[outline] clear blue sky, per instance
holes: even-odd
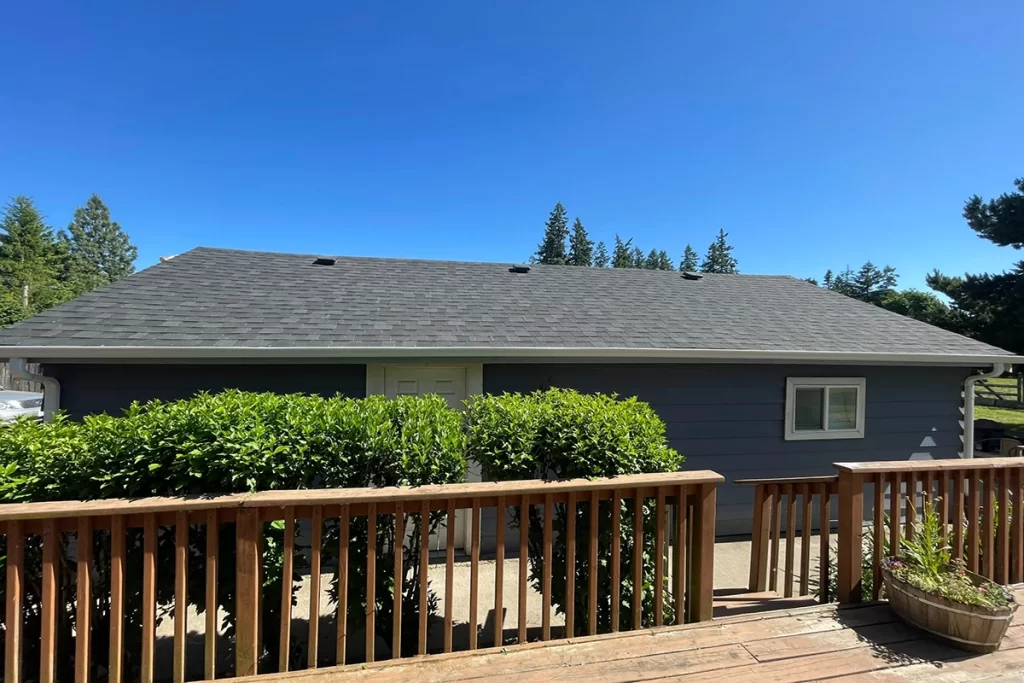
[[[702,253],[719,228],[728,230],[743,272],[813,275],[870,259],[898,267],[904,286],[923,287],[923,275],[935,267],[954,273],[1001,270],[1021,256],[974,237],[959,214],[967,196],[1005,192],[1024,171],[1024,4],[1017,0],[690,2],[254,2],[10,2],[0,20],[0,195],[30,194],[55,227],[65,227],[75,206],[97,191],[140,248],[139,267],[198,245],[321,253],[510,261],[524,259],[534,250],[550,207],[559,200],[599,239],[630,235],[642,248],[663,247],[677,260],[688,241]]]

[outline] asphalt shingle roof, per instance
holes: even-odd
[[[526,274],[509,273],[509,264],[338,257],[335,266],[313,266],[314,256],[198,248],[0,331],[0,346],[315,347],[520,347],[614,349],[691,349],[938,354],[1007,356],[1006,351],[865,304],[786,276],[706,274],[699,282],[684,279],[676,272],[536,265]]]

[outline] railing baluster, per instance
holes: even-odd
[[[310,592],[308,616],[307,661],[308,668],[316,668],[318,659],[320,609],[321,573],[323,510],[322,506],[314,506],[312,510],[311,527],[310,558]]]
[[[563,637],[572,637],[575,633],[574,624],[575,608],[576,540],[576,492],[569,492],[566,507],[566,558],[565,562],[566,574],[565,597],[564,603],[565,615],[565,625]]]
[[[930,471],[926,471],[923,476],[923,482],[922,486],[923,496],[923,504],[933,504],[933,493],[932,491],[934,483],[934,473]]]
[[[968,555],[967,562],[969,570],[978,574],[980,567],[980,527],[979,529],[981,510],[980,479],[979,470],[969,470],[970,477],[968,499]]]
[[[793,591],[796,535],[796,495],[795,488],[791,485],[786,485],[784,489],[786,500],[786,542],[785,575],[784,597],[793,597]]]
[[[685,622],[686,566],[686,539],[687,505],[687,489],[685,485],[680,485],[677,490],[675,544],[674,548],[675,556],[675,600],[676,624],[681,625]]]
[[[768,591],[777,592],[781,527],[782,503],[781,499],[782,491],[781,486],[773,485],[769,488],[771,499],[771,519],[770,534],[771,540],[770,563],[768,579]]]
[[[393,583],[393,603],[392,658],[401,658],[401,653],[404,570],[403,563],[405,532],[404,505],[399,501],[395,506],[395,533],[392,551],[394,556],[393,563],[394,568]],[[475,628],[471,628],[471,641],[475,646]],[[476,538],[477,520],[474,518],[474,542]],[[475,610],[473,614],[474,619],[471,625],[475,627]],[[476,572],[474,567],[473,575],[475,579]],[[475,594],[475,590],[471,593]]]
[[[964,470],[956,470],[952,472],[953,478],[953,534],[952,551],[951,555],[953,559],[963,559],[964,553],[964,530],[965,512],[964,489]]]
[[[494,617],[494,647],[500,647],[503,643],[503,632],[504,618],[503,597],[505,546],[506,505],[504,495],[499,495],[497,499],[496,514],[495,544],[496,544]]]
[[[873,547],[873,566],[872,599],[879,600],[882,582],[881,567],[884,547],[884,489],[885,483],[884,474],[880,473],[875,475],[873,483],[874,493]]]
[[[367,513],[367,559],[366,582],[365,633],[365,658],[367,662],[373,662],[375,655],[376,622],[376,567],[377,515],[375,503],[369,503]],[[449,575],[451,571],[451,566],[449,562]],[[450,620],[448,624],[450,634]],[[449,599],[449,609],[451,603]]]
[[[809,587],[810,561],[812,522],[812,510],[813,502],[811,493],[812,489],[809,484],[802,484],[801,493],[803,505],[801,519],[801,555],[800,578],[800,596],[806,595],[810,593]]]
[[[42,568],[41,629],[40,648],[41,652],[40,677],[41,683],[53,683],[56,676],[56,657],[57,651],[56,628],[58,592],[58,577],[57,546],[60,535],[56,530],[56,519],[48,519],[43,521],[42,548]]]
[[[1013,474],[1013,506],[1012,539],[1012,552],[1013,558],[1010,582],[1017,583],[1024,581],[1024,500],[1021,499],[1024,495],[1024,469],[1017,467],[1012,470]]]
[[[471,528],[471,561],[470,584],[469,649],[477,649],[478,637],[478,614],[479,580],[480,535],[481,513],[480,502],[478,498],[472,498]]]
[[[23,621],[22,608],[23,599],[24,549],[25,539],[21,520],[12,520],[7,522],[6,608],[5,633],[5,683],[21,683]]]
[[[611,590],[610,603],[611,632],[619,632],[621,589],[621,512],[622,502],[620,489],[616,488],[612,493],[611,516],[611,567],[610,576]]]
[[[900,548],[901,514],[902,498],[901,487],[901,476],[899,472],[895,472],[890,475],[890,527],[889,531],[890,535],[890,555],[895,556],[899,555]]]
[[[997,532],[996,550],[997,554],[995,582],[1001,584],[1008,584],[1010,572],[1009,568],[1010,560],[1009,539],[1010,523],[1009,510],[1010,506],[1009,493],[1010,485],[1009,470],[1004,469],[998,471],[998,508],[999,520]]]
[[[237,511],[236,530],[236,676],[256,675],[258,671],[259,655],[258,628],[260,608],[260,590],[259,579],[261,562],[259,537],[263,534],[258,508],[242,508]]]
[[[111,520],[111,580],[109,653],[108,668],[108,683],[121,683],[123,674],[124,597],[125,540],[125,518],[121,515],[114,515]],[[213,680],[213,676],[208,676],[208,680]]]
[[[184,511],[178,511],[175,516],[175,585],[174,628],[173,657],[173,677],[174,683],[184,683],[185,674],[188,602],[187,595],[188,578],[189,534],[188,513]]]
[[[456,513],[454,500],[450,499],[447,501],[446,520],[446,561],[445,594],[444,641],[444,652],[451,652],[453,647],[453,604],[454,598],[453,594],[455,537]]]
[[[633,546],[633,584],[632,603],[633,623],[632,628],[637,631],[642,625],[643,562],[643,503],[642,490],[638,488],[634,492],[634,506],[633,529],[634,533]]]
[[[542,641],[550,640],[551,624],[551,601],[552,555],[553,511],[552,493],[545,494],[543,513],[544,517],[543,524],[543,560],[542,583]]]
[[[831,492],[829,484],[819,484],[819,584],[820,602],[826,604],[830,601],[829,590],[829,565],[830,543],[830,508]]]
[[[428,618],[428,589],[429,553],[430,506],[429,501],[425,500],[421,502],[420,513],[420,526],[419,607],[418,654],[425,655],[427,650]]]
[[[519,551],[518,566],[519,580],[517,625],[518,629],[518,643],[523,644],[527,642],[527,597],[529,589],[528,578],[528,559],[529,553],[528,536],[530,521],[530,508],[529,495],[525,494],[521,497],[519,518],[520,522],[519,535]]]
[[[914,538],[915,533],[914,529],[916,521],[917,507],[917,474],[914,470],[907,473],[907,488],[906,503],[905,526],[904,536],[908,539]]]
[[[599,565],[598,560],[599,526],[599,503],[597,491],[591,491],[589,507],[589,529],[588,590],[588,635],[597,635],[597,600]]]
[[[938,504],[939,520],[941,528],[941,537],[943,541],[947,541],[948,532],[947,528],[949,518],[948,514],[949,510],[948,481],[948,472],[944,470],[938,472]]]
[[[282,556],[282,577],[278,668],[279,672],[288,672],[289,664],[292,611],[292,597],[294,566],[295,518],[294,507],[289,506],[284,508],[284,521],[285,525]],[[339,596],[343,584],[339,583]]]
[[[336,663],[341,666],[345,663],[348,644],[348,604],[349,582],[349,544],[351,517],[349,504],[340,505],[339,522],[338,577],[338,596],[336,625],[337,629],[336,640]]]
[[[154,674],[154,655],[156,620],[157,545],[158,529],[155,514],[147,514],[144,519],[143,536],[144,551],[143,556],[142,639],[141,670],[141,679],[143,683],[152,683]],[[238,675],[247,675],[242,672]]]
[[[752,531],[751,556],[749,572],[748,592],[764,592],[767,587],[767,573],[768,551],[772,503],[771,496],[766,494],[766,484],[756,484],[754,494],[754,515]]]
[[[655,503],[655,548],[654,557],[655,561],[654,596],[655,613],[654,618],[655,626],[663,626],[664,586],[664,563],[666,506],[664,489],[658,487]]]
[[[93,553],[93,521],[91,517],[82,516],[78,520],[76,623],[76,646],[75,675],[76,683],[88,683],[91,664],[90,657],[91,652],[90,641],[91,636],[92,586],[91,574]]]
[[[994,483],[994,471],[989,469],[984,471],[984,493],[983,520],[982,524],[984,533],[982,544],[983,558],[982,575],[991,580],[995,579],[995,555],[994,551],[995,539],[994,529],[995,521],[995,505],[996,499]]]
[[[206,613],[204,664],[204,675],[207,680],[214,680],[216,675],[216,646],[219,628],[217,591],[218,587],[219,522],[217,509],[212,509],[207,512],[206,537],[206,605],[205,609]],[[121,534],[123,543],[123,530]]]

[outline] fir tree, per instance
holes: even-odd
[[[713,273],[734,274],[738,273],[738,262],[731,252],[733,247],[727,243],[726,239],[728,235],[725,231],[720,229],[718,236],[709,247],[701,267],[701,272]]]
[[[681,261],[679,267],[679,271],[690,272],[697,272],[699,265],[699,257],[697,253],[690,244],[687,244]]]
[[[546,224],[543,240],[538,246],[534,259],[537,263],[555,265],[563,265],[567,263],[566,243],[568,236],[567,212],[559,201],[553,209]]]
[[[590,240],[587,232],[579,218],[576,218],[573,227],[572,233],[569,239],[569,251],[567,261],[569,265],[590,267],[593,263],[593,258],[594,242]]]
[[[0,304],[0,325],[5,325],[63,302],[70,297],[69,288],[60,280],[65,254],[29,197],[17,195],[5,208],[0,225],[0,280],[3,287]]]
[[[596,267],[603,268],[608,266],[610,262],[609,255],[605,243],[602,241],[597,244],[596,251],[593,261],[593,266]]]
[[[630,248],[632,239],[623,242],[617,233],[615,236],[615,244],[612,259],[612,268],[634,268],[634,263],[633,255]]]
[[[659,267],[659,255],[657,250],[652,248],[644,261],[643,268],[650,270],[657,270]]]
[[[89,291],[126,277],[134,272],[134,263],[137,257],[137,247],[132,244],[117,222],[111,220],[109,209],[97,194],[93,194],[84,207],[77,208],[66,234],[60,234],[60,241],[65,244],[69,254],[68,278],[77,295]]]
[[[661,250],[658,252],[657,265],[657,270],[674,270],[671,260],[666,250]]]
[[[646,267],[646,260],[642,250],[638,247],[634,247],[631,253],[632,268],[642,269]]]

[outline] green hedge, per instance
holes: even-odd
[[[467,457],[479,462],[486,477],[496,480],[589,478],[618,475],[677,471],[685,459],[667,444],[664,423],[648,405],[634,398],[619,401],[615,395],[585,395],[571,390],[555,389],[526,395],[477,396],[469,405],[467,436]],[[588,633],[588,610],[589,504],[585,502],[576,506],[577,539],[574,622],[576,634]],[[611,545],[611,501],[599,503],[599,525],[598,630],[605,632],[611,629],[610,567]],[[632,501],[623,501],[620,537],[623,581],[620,587],[620,629],[631,629],[634,588],[632,584],[633,531],[634,519]],[[646,500],[644,507],[644,581],[640,592],[644,625],[654,624],[654,538],[655,500]],[[543,573],[543,519],[537,506],[531,506],[529,523],[530,577],[538,591]],[[565,613],[565,585],[567,558],[564,534],[556,533],[553,540],[552,567],[552,600],[559,612]],[[564,504],[555,505],[553,529],[564,529],[568,512]],[[670,601],[660,607],[667,620],[673,617]],[[522,524],[517,509],[515,523]]]
[[[6,502],[248,492],[257,490],[439,484],[465,480],[463,416],[449,408],[442,397],[384,399],[377,396],[359,400],[313,396],[260,394],[229,391],[171,403],[156,401],[131,407],[123,417],[91,416],[79,424],[58,416],[51,424],[22,421],[0,429],[0,500]],[[133,529],[128,536],[125,637],[129,675],[137,677],[141,608],[141,532]],[[276,634],[280,601],[282,524],[266,525],[264,632]],[[98,670],[107,661],[109,575],[98,561],[95,594],[99,596],[94,617],[93,660]],[[229,524],[221,528],[219,603],[228,613],[228,630],[232,628],[234,604],[234,529]],[[205,609],[205,526],[193,526],[190,535],[189,599],[199,610]],[[418,544],[405,550],[407,573],[403,589],[405,624],[414,629],[404,640],[416,644],[418,585]],[[159,537],[158,601],[166,606],[173,599],[173,532],[164,528]],[[26,676],[38,665],[38,581],[27,580]],[[379,633],[390,642],[393,582],[389,572],[380,572],[376,589]],[[355,561],[350,568],[350,616],[365,615],[365,567]],[[380,517],[378,527],[377,566],[392,566],[394,529],[392,518]],[[74,582],[65,591],[61,622],[62,640],[69,642],[74,619]],[[350,529],[352,558],[366,557],[366,519],[355,519]],[[331,563],[336,552],[337,519],[325,522],[324,563]],[[109,531],[95,534],[95,557],[104,559],[109,551]],[[26,568],[38,567],[39,539],[28,540]],[[268,638],[264,671],[276,666],[275,638]],[[65,657],[59,664],[71,675],[73,662]],[[61,576],[74,576],[65,556]],[[430,523],[437,527],[439,514]]]

